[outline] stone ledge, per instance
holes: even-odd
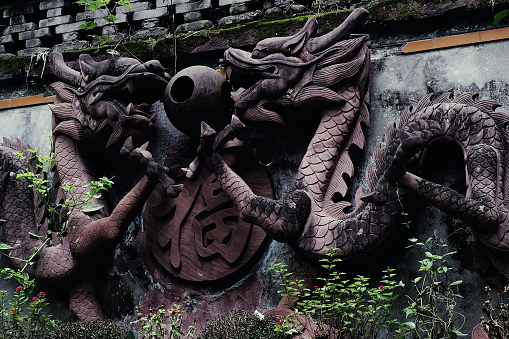
[[[45,97],[41,94],[39,95],[9,99],[0,100],[0,110],[18,107],[38,105],[41,104],[53,103],[55,99],[54,95],[50,97]]]
[[[24,32],[20,32],[18,36],[18,39],[22,41],[30,39],[45,37],[51,37],[51,33],[49,27],[44,27],[46,28],[42,28],[35,30]],[[1,42],[5,43],[4,41]]]
[[[416,41],[406,43],[402,48],[402,53],[412,53],[445,48],[468,45],[473,44],[493,41],[509,39],[509,27],[504,28],[467,33],[450,36]]]
[[[47,10],[61,7],[66,6],[72,5],[73,3],[73,1],[69,0],[50,0],[48,1],[44,1],[40,3],[39,4],[39,9],[42,10]]]
[[[42,28],[51,26],[55,26],[63,24],[66,24],[74,22],[74,18],[72,16],[68,15],[63,15],[65,16],[58,16],[50,17],[46,19],[41,19],[39,22],[39,28]]]

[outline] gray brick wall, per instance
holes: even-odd
[[[175,34],[199,30],[207,30],[239,24],[248,21],[258,20],[276,4],[283,3],[286,7],[288,0],[131,0],[132,8],[121,6],[114,9],[112,14],[116,16],[115,28],[102,18],[110,13],[106,10],[98,10],[91,13],[86,6],[74,4],[75,0],[42,0],[29,4],[20,3],[0,10],[0,23],[3,27],[0,32],[0,58],[5,58],[48,50],[52,48],[62,51],[91,47],[98,41],[92,37],[106,34],[111,36],[112,42],[121,39],[142,39],[172,35],[171,28],[176,27]],[[77,28],[87,21],[93,21],[98,25],[95,29],[85,31]],[[363,0],[351,0],[349,3]]]

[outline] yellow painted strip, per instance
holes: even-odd
[[[483,31],[467,33],[443,37],[424,40],[408,42],[402,48],[402,53],[412,53],[424,51],[472,44],[493,41],[507,39],[509,39],[509,27],[503,28]]]
[[[10,99],[0,100],[0,110],[4,109],[20,107],[49,103],[53,103],[55,99],[54,95],[50,97],[45,97],[41,94],[38,95],[25,97],[23,97]]]

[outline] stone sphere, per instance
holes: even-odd
[[[233,102],[230,96],[232,89],[230,83],[218,72],[211,68],[203,66],[193,66],[182,70],[173,77],[166,88],[164,94],[164,105],[166,113],[169,119],[174,126],[183,133],[191,137],[199,137],[201,129],[201,121],[204,121],[218,132],[222,130],[230,121],[233,110]]]

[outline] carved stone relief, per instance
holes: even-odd
[[[69,288],[71,308],[82,321],[103,318],[102,308],[96,292],[94,278],[100,277],[106,265],[99,259],[111,252],[128,226],[141,211],[148,196],[157,182],[161,182],[169,195],[177,196],[179,189],[168,176],[165,169],[154,161],[144,144],[147,140],[156,116],[149,111],[150,105],[161,97],[168,80],[163,68],[158,61],[150,61],[143,64],[136,60],[123,58],[96,62],[88,55],[79,56],[80,71],[69,68],[64,62],[61,53],[50,53],[50,63],[54,74],[62,80],[53,85],[57,94],[54,105],[50,105],[53,115],[54,179],[56,201],[62,202],[68,199],[77,203],[74,207],[63,208],[57,217],[63,225],[53,225],[43,200],[51,197],[40,195],[26,178],[16,178],[16,174],[30,171],[37,174],[40,170],[30,151],[31,147],[19,141],[4,140],[1,149],[3,181],[3,190],[1,214],[6,221],[3,226],[5,242],[11,246],[14,266],[21,269],[37,248],[35,265],[25,267],[35,278],[65,285]],[[87,185],[106,173],[103,164],[120,157],[120,153],[136,162],[145,170],[145,176],[121,197],[115,204],[111,196],[95,196],[92,200],[96,207],[90,210],[85,209],[84,205],[89,189]],[[21,152],[25,157],[14,156],[13,151]]]
[[[178,198],[171,198],[166,196],[160,185],[156,187],[148,200],[144,216],[149,246],[157,261],[168,271],[178,277],[188,281],[213,281],[225,278],[252,262],[263,247],[266,235],[262,229],[240,219],[237,211],[228,197],[222,190],[214,174],[209,169],[204,169],[195,181],[186,180],[184,172],[175,177],[176,184],[183,184],[183,189]],[[258,195],[272,197],[270,181],[264,168],[258,163],[230,155],[227,161],[245,181],[251,183]],[[194,150],[188,148],[187,150],[168,154],[167,166],[172,168],[172,163],[184,167],[188,166],[195,154]]]
[[[306,114],[320,114],[321,120],[296,173],[292,189],[281,199],[273,200],[256,195],[245,182],[234,174],[214,146],[225,142],[225,132],[216,133],[205,125],[202,131],[202,152],[194,162],[206,163],[215,173],[221,186],[234,202],[242,218],[253,222],[265,230],[273,239],[291,244],[298,251],[315,258],[324,257],[330,248],[335,248],[335,256],[344,260],[353,260],[371,253],[397,227],[402,212],[400,201],[408,191],[424,198],[437,207],[469,224],[473,232],[489,251],[492,263],[508,279],[509,267],[506,263],[507,250],[505,221],[507,214],[504,192],[507,180],[504,167],[507,144],[507,115],[493,110],[500,105],[492,100],[475,101],[476,94],[468,93],[453,98],[448,92],[435,98],[430,93],[415,106],[402,111],[399,124],[389,127],[385,135],[385,145],[374,152],[374,166],[368,167],[363,177],[366,181],[353,194],[346,179],[356,174],[349,152],[352,145],[363,149],[365,140],[362,127],[369,124],[369,56],[367,36],[349,36],[349,30],[368,13],[358,8],[337,28],[323,36],[316,36],[316,19],[311,18],[300,32],[290,37],[269,38],[258,43],[251,53],[231,48],[225,52],[223,63],[234,88],[246,88],[232,95],[236,112],[243,122],[271,122],[287,126],[295,116],[300,119]],[[468,191],[463,194],[418,176],[420,158],[431,144],[444,138],[455,141],[464,151]],[[234,120],[227,130],[240,130],[244,124]],[[355,197],[354,207],[345,198],[348,193]],[[190,166],[188,178],[194,176],[194,167]]]
[[[24,153],[29,146],[19,141],[5,141],[0,147],[3,198],[1,208],[6,242],[14,248],[12,256],[23,259],[30,255],[35,246],[43,246],[36,264],[29,272],[38,279],[67,283],[70,276],[71,306],[81,320],[102,318],[100,302],[95,297],[93,276],[101,274],[96,266],[97,258],[110,254],[130,224],[145,206],[144,223],[150,254],[144,257],[150,270],[185,283],[223,281],[248,269],[263,251],[267,236],[289,245],[309,259],[323,258],[333,247],[335,256],[346,261],[368,256],[398,227],[402,210],[401,200],[411,193],[425,199],[434,206],[465,221],[488,252],[494,266],[509,280],[506,193],[509,181],[505,167],[508,146],[507,115],[494,111],[498,104],[492,100],[475,101],[476,94],[426,96],[415,106],[404,110],[398,123],[387,129],[383,146],[377,148],[358,188],[352,187],[347,180],[358,174],[350,152],[365,147],[365,128],[370,122],[370,67],[369,36],[350,33],[368,15],[364,9],[357,9],[340,25],[329,33],[317,35],[317,18],[310,18],[301,30],[292,36],[271,38],[260,41],[251,53],[232,48],[227,50],[221,62],[225,67],[226,79],[216,71],[200,66],[185,69],[170,79],[158,61],[141,62],[123,58],[97,62],[87,55],[79,56],[79,71],[66,66],[60,53],[51,54],[52,70],[62,80],[54,85],[58,97],[52,107],[57,199],[85,195],[84,185],[106,173],[101,162],[123,155],[142,167],[145,175],[117,201],[111,196],[95,200],[101,207],[91,212],[78,211],[68,219],[63,237],[52,231],[38,197],[26,181],[13,179],[10,172],[18,173],[35,165],[12,156],[13,149]],[[283,128],[312,123],[319,117],[319,124],[296,171],[292,187],[279,199],[273,197],[269,175],[246,148],[242,138],[246,125],[276,124]],[[419,162],[432,144],[444,138],[456,142],[464,153],[468,189],[464,194],[425,179],[420,174]],[[186,143],[171,146],[163,166],[154,161],[146,145],[157,115],[151,112],[150,105],[164,97],[165,111],[173,125],[189,137]],[[51,241],[43,243],[28,232],[45,236],[50,229]],[[69,192],[61,188],[69,183],[76,185]],[[250,286],[258,293],[261,289],[257,281]]]

